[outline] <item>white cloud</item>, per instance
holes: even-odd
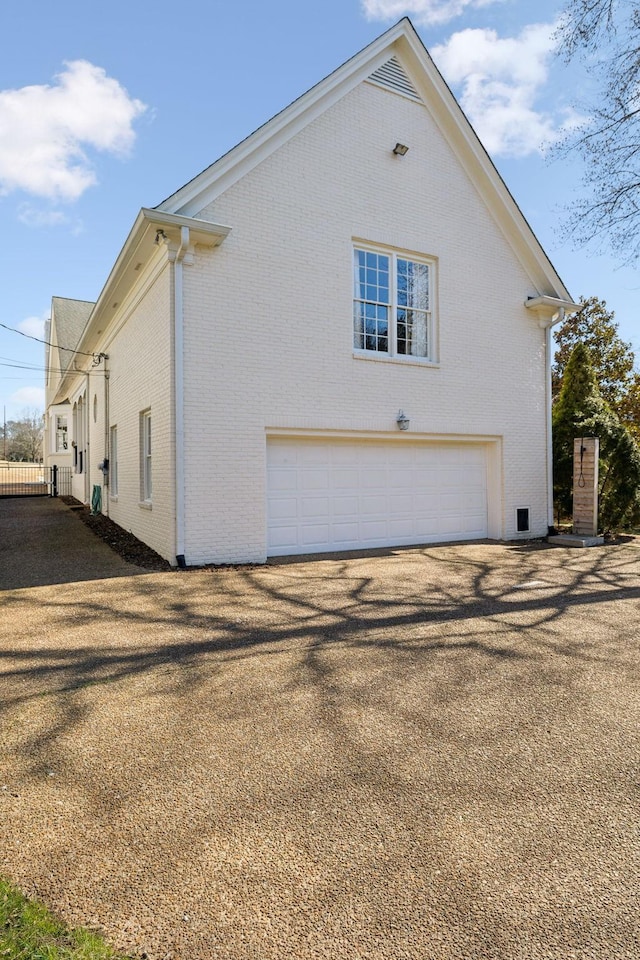
[[[8,402],[19,407],[43,409],[45,404],[45,393],[44,388],[32,386],[23,387],[16,391],[8,398]]]
[[[459,16],[469,8],[481,8],[504,0],[361,0],[362,9],[366,17],[371,20],[390,20],[399,18],[406,15],[411,16],[417,23],[425,25],[443,24]]]
[[[575,125],[577,118],[564,110],[564,119],[558,113],[541,108],[539,101],[549,76],[549,65],[555,46],[554,35],[556,24],[527,25],[517,37],[500,39],[492,29],[467,29],[453,34],[447,42],[432,49],[433,58],[451,86],[460,88],[460,103],[489,153],[495,156],[521,157],[536,152],[543,153],[544,147],[554,143],[571,124]]]
[[[96,174],[84,149],[89,148],[121,156],[127,154],[136,138],[132,123],[147,109],[141,101],[131,98],[125,89],[102,69],[85,60],[67,62],[53,85],[28,86],[15,90],[0,91],[0,191],[5,194],[17,189],[55,200],[73,201],[96,182]]]
[[[81,218],[71,217],[60,209],[53,207],[39,207],[33,204],[26,202],[19,205],[17,217],[19,221],[29,227],[36,228],[43,228],[61,226],[66,226],[74,237],[84,232],[84,223]]]
[[[43,339],[45,328],[45,322],[49,315],[48,312],[41,317],[32,316],[18,323],[17,328],[19,330],[26,335]]]
[[[38,227],[55,226],[65,224],[69,222],[68,216],[60,210],[56,209],[40,209],[31,204],[25,203],[20,205],[18,212],[18,219],[27,226]]]

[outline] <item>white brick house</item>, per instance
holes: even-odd
[[[55,348],[50,351],[48,452],[55,462],[55,417],[65,409],[74,453],[74,494],[87,502],[96,484],[102,487],[102,510],[173,563],[263,562],[268,556],[489,537],[499,539],[545,535],[551,522],[550,407],[550,325],[575,306],[409,22],[404,19],[155,209],[142,209],[96,304],[83,311],[75,301],[54,300],[50,335],[54,343],[78,348],[73,363],[62,364]]]

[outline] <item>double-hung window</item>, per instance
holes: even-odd
[[[59,453],[68,451],[68,431],[67,416],[55,416],[55,452]]]
[[[433,361],[433,327],[432,302],[434,279],[434,262],[394,252],[356,247],[354,253],[354,349],[395,358],[415,358]]]
[[[141,444],[140,448],[141,458],[141,500],[145,503],[150,503],[152,499],[152,453],[151,410],[145,410],[140,415],[140,424]]]

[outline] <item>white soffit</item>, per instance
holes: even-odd
[[[403,68],[395,56],[394,56],[376,70],[367,78],[368,82],[372,83],[413,100],[421,103],[422,100]]]

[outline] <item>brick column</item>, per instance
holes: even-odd
[[[599,439],[592,437],[574,438],[573,479],[573,533],[578,536],[595,537],[598,532],[598,481]]]

